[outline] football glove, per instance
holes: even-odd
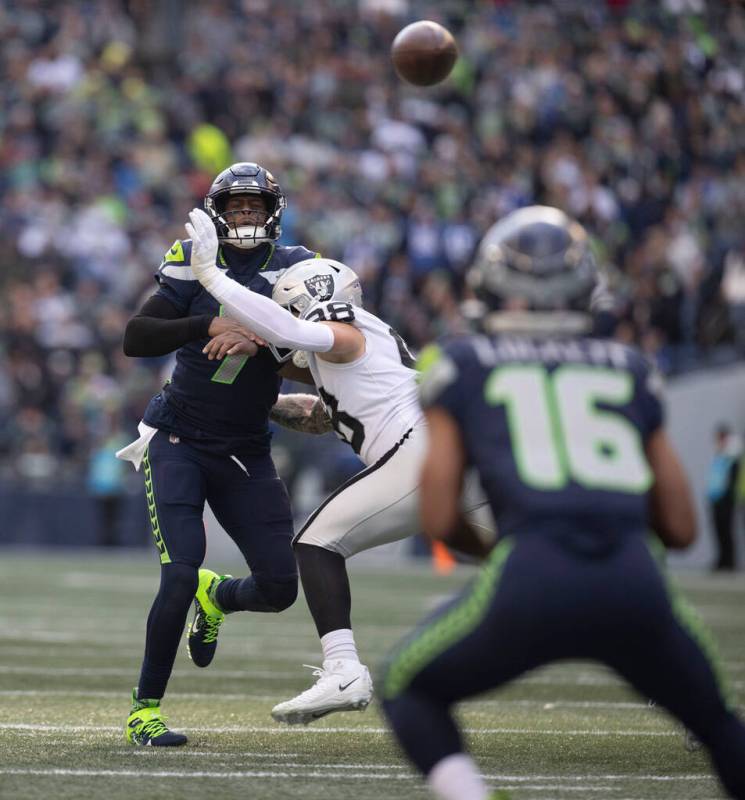
[[[195,208],[189,214],[190,221],[185,226],[187,234],[192,239],[191,268],[195,275],[209,292],[216,276],[221,275],[216,265],[219,244],[216,230],[214,224],[208,214],[201,209]]]

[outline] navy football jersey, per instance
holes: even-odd
[[[174,373],[163,391],[152,399],[145,412],[144,421],[153,427],[202,442],[207,446],[230,452],[249,450],[264,453],[269,446],[268,414],[277,397],[281,381],[277,371],[280,365],[266,348],[261,348],[255,357],[227,356],[222,361],[210,360],[202,351],[208,339],[188,343],[177,350]],[[303,247],[264,245],[248,251],[230,247],[220,247],[217,264],[232,278],[255,292],[270,296],[275,282],[286,268],[302,260],[315,257],[315,253]],[[199,283],[190,268],[191,240],[177,240],[167,252],[156,274],[158,293],[186,316],[205,315],[219,316],[222,312],[220,305]]]
[[[541,531],[588,530],[600,538],[647,530],[647,495],[653,476],[645,456],[644,443],[663,421],[659,379],[639,352],[615,342],[591,338],[547,339],[502,335],[462,337],[441,346],[433,345],[422,353],[421,399],[425,408],[440,406],[454,418],[460,430],[469,465],[477,469],[501,535]]]

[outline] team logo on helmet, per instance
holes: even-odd
[[[306,279],[304,283],[310,295],[321,302],[331,299],[334,289],[333,275],[328,274],[319,274]]]

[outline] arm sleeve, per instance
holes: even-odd
[[[334,333],[328,326],[296,318],[272,300],[240,285],[215,267],[206,277],[203,285],[224,307],[226,314],[246,327],[265,340],[277,346],[319,352],[328,352],[334,346]]]
[[[130,319],[124,332],[123,350],[126,356],[135,357],[160,356],[172,352],[187,343],[208,337],[208,331],[213,315],[184,316],[180,310],[159,294],[154,294],[146,301],[137,315]]]

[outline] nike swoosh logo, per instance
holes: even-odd
[[[343,691],[356,681],[359,680],[359,676],[354,679],[345,685],[339,684],[339,688],[338,686],[339,691]]]

